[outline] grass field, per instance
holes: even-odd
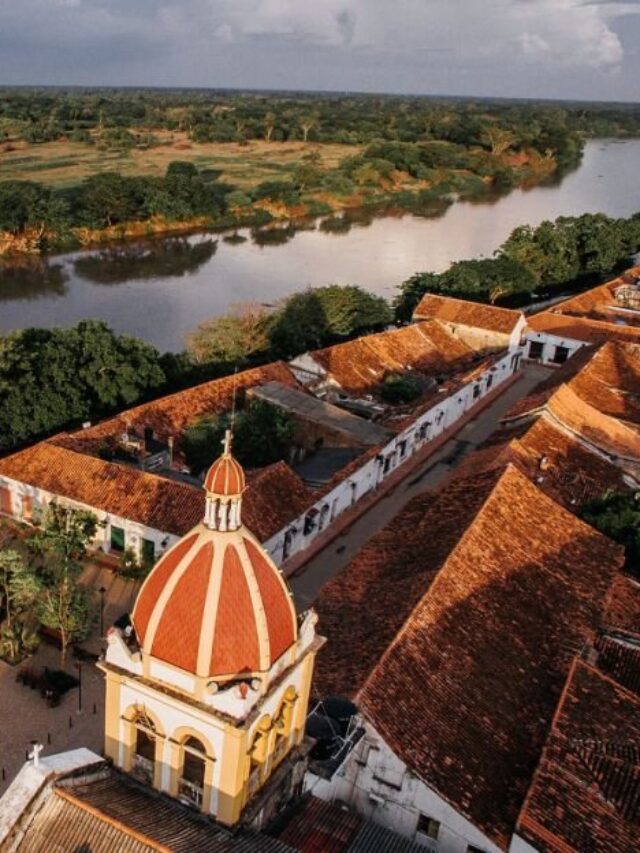
[[[250,141],[246,146],[233,143],[192,143],[185,134],[153,131],[163,144],[146,150],[134,149],[128,152],[101,151],[92,145],[63,141],[40,144],[17,142],[0,144],[0,180],[32,180],[55,187],[66,187],[79,183],[83,178],[104,171],[116,171],[130,175],[162,175],[171,161],[177,160],[192,161],[200,169],[216,169],[222,171],[221,180],[243,187],[252,187],[263,181],[285,178],[311,151],[319,152],[321,169],[332,169],[345,157],[355,155],[359,150],[356,146],[294,142],[278,142]]]

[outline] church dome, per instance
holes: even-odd
[[[240,495],[245,489],[245,476],[242,467],[230,453],[226,451],[223,455],[214,462],[208,471],[204,483],[205,490],[209,493],[221,496]]]
[[[212,467],[206,479],[207,505],[205,520],[174,545],[157,563],[141,588],[133,610],[132,621],[143,653],[203,678],[225,678],[266,672],[297,641],[297,626],[295,610],[289,589],[279,570],[255,538],[240,522],[241,495],[245,482],[243,469],[230,453],[230,440],[227,436],[224,455]]]

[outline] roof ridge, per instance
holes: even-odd
[[[423,297],[435,298],[442,300],[446,300],[467,305],[470,304],[480,306],[485,309],[506,313],[512,315],[521,315],[524,313],[517,309],[513,309],[470,299],[465,299],[432,292],[426,292]]]
[[[96,807],[71,794],[67,791],[60,788],[54,788],[55,795],[65,800],[80,809],[92,815],[102,821],[111,825],[118,830],[140,842],[148,845],[160,853],[172,853],[171,849],[134,829],[116,818],[111,817]]]

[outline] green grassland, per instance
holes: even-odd
[[[22,141],[13,141],[0,144],[0,181],[13,180],[34,180],[57,189],[69,187],[79,183],[85,178],[101,172],[118,172],[124,175],[149,175],[162,176],[170,162],[177,160],[193,162],[201,171],[210,169],[222,172],[221,180],[242,188],[252,188],[264,181],[281,180],[294,171],[312,151],[319,157],[319,168],[324,171],[336,168],[343,158],[359,153],[360,146],[326,143],[283,142],[254,140],[244,143],[197,143],[189,140],[185,133],[152,130],[153,135],[161,142],[157,146],[145,149],[136,148],[124,151],[102,150],[97,146],[63,139],[42,144],[32,144]]]

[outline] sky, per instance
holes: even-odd
[[[640,101],[640,0],[348,0],[0,0],[0,85],[38,85],[181,86],[354,91],[518,97]]]

